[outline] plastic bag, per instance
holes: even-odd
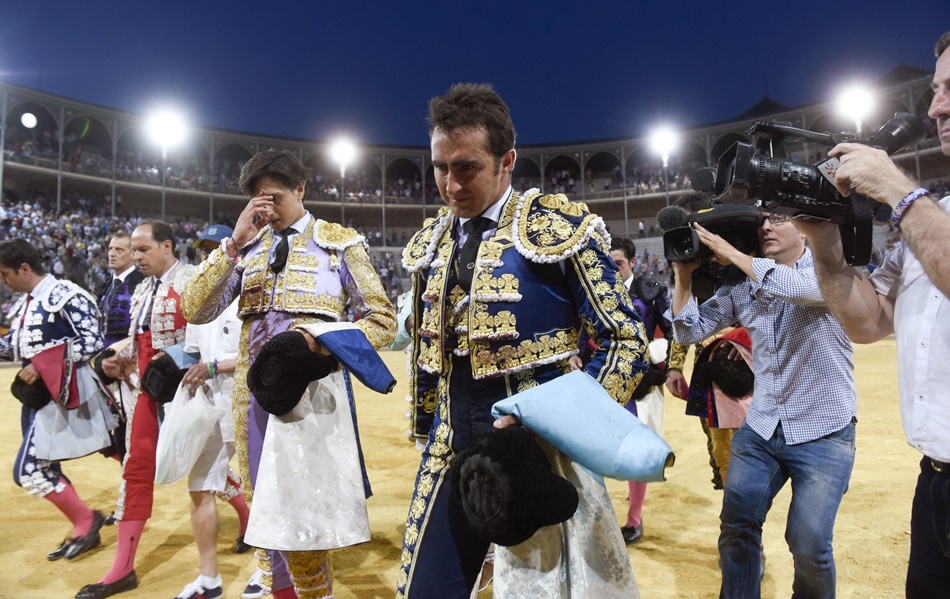
[[[190,396],[187,385],[181,384],[172,401],[165,406],[165,417],[160,430],[156,452],[156,467],[155,482],[168,485],[183,479],[190,473],[220,418],[224,415],[222,410],[214,405],[200,386],[197,390],[194,397]]]

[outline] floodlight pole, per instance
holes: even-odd
[[[669,182],[668,171],[669,153],[663,153],[662,156],[664,174],[665,186],[665,192],[666,206],[668,207],[670,205]]]
[[[162,183],[161,196],[161,220],[165,222],[166,206],[166,172],[167,146],[163,142],[162,147],[162,168],[161,179]]]
[[[345,174],[346,166],[341,164],[340,170],[341,178],[340,196],[341,200],[341,226],[346,226],[345,223]]]

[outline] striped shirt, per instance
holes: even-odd
[[[675,340],[680,343],[698,342],[737,322],[744,326],[751,335],[755,384],[753,401],[745,422],[764,439],[770,439],[780,422],[788,444],[794,445],[814,440],[840,430],[856,417],[857,399],[853,376],[853,347],[821,295],[810,250],[806,248],[805,252],[792,268],[777,264],[771,259],[753,258],[752,267],[760,282],[756,284],[748,278],[736,284],[724,286],[699,307],[693,298],[672,321]]]

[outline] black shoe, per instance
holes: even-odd
[[[243,535],[236,538],[235,554],[242,554],[247,552],[251,550],[253,547],[244,542],[244,537]]]
[[[66,538],[57,549],[48,554],[47,557],[48,560],[53,561],[58,560],[66,556],[69,549],[74,539],[72,538]]]
[[[117,521],[115,517],[115,513],[114,511],[110,513],[110,515],[105,518],[104,525],[107,526],[111,526],[115,525]]]
[[[137,588],[137,578],[134,570],[119,580],[109,584],[102,584],[98,583],[86,585],[77,593],[76,599],[103,599],[112,595]]]
[[[621,533],[624,540],[625,544],[629,545],[634,544],[641,540],[643,533],[643,525],[641,521],[641,524],[635,527],[621,527]]]
[[[101,544],[101,540],[99,531],[104,526],[105,518],[101,512],[95,510],[93,514],[93,522],[89,532],[85,535],[73,539],[69,547],[66,551],[65,557],[70,560],[93,548],[97,547]]]

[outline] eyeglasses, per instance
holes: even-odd
[[[788,220],[788,215],[784,214],[777,214],[773,213],[769,214],[765,217],[772,225],[778,225],[786,223]]]

